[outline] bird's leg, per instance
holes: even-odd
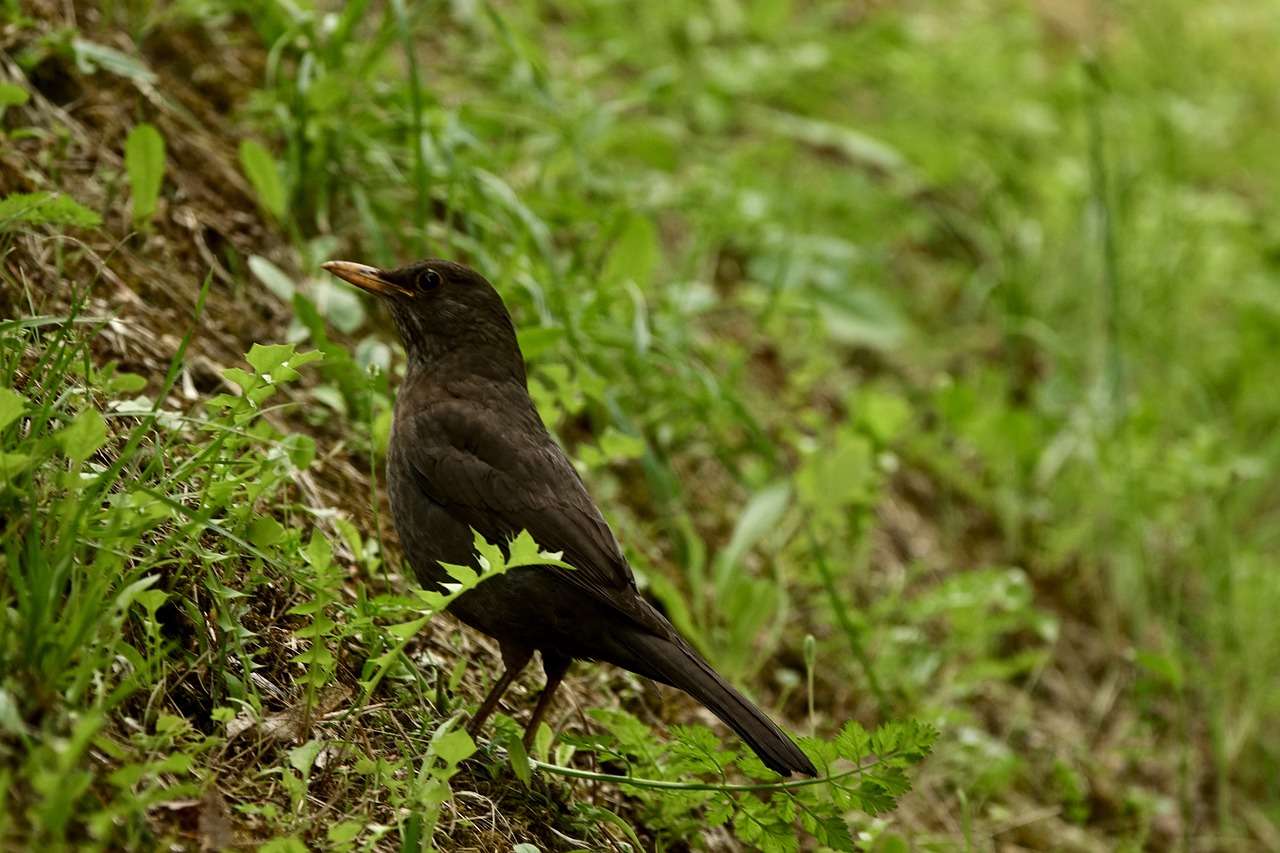
[[[484,723],[497,707],[502,696],[514,680],[527,665],[532,658],[533,650],[500,642],[500,649],[505,670],[488,693],[467,727],[468,732],[474,739]]]
[[[542,718],[550,703],[552,698],[568,669],[572,659],[542,650],[542,657],[543,665],[546,676],[546,682],[527,727],[523,740],[526,750],[530,748]]]

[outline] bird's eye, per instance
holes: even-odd
[[[441,285],[442,281],[441,276],[434,270],[428,269],[419,275],[417,279],[417,285],[420,291],[430,291]]]

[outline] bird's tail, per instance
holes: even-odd
[[[767,716],[726,681],[686,642],[649,633],[634,632],[618,638],[634,656],[632,660],[614,662],[652,679],[679,688],[695,698],[732,729],[756,752],[765,765],[784,776],[796,771],[812,777],[817,775],[816,768],[795,743]]]

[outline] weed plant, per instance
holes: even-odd
[[[53,55],[148,87],[147,50],[179,24],[201,29],[212,44],[261,46],[261,70],[237,115],[255,139],[234,141],[238,166],[301,274],[259,255],[228,262],[293,307],[292,327],[224,377],[240,390],[186,412],[167,406],[183,351],[162,386],[147,386],[88,354],[112,320],[75,314],[4,321],[4,368],[13,390],[0,393],[5,519],[0,752],[6,840],[144,846],[157,826],[152,805],[221,793],[261,841],[362,849],[475,843],[461,791],[498,798],[505,777],[540,804],[559,832],[645,847],[708,844],[707,826],[727,823],[745,846],[789,850],[802,843],[892,850],[997,848],[1204,849],[1280,838],[1276,668],[1277,359],[1275,98],[1277,21],[1269,4],[1169,2],[1125,9],[1063,4],[658,3],[645,9],[609,2],[262,4],[213,3],[108,3],[107,21],[135,45],[62,30],[18,56],[27,73]],[[536,403],[607,509],[643,585],[732,681],[754,685],[794,721],[809,712],[812,754],[858,774],[813,787],[752,790],[733,780],[754,769],[692,726],[671,743],[617,708],[595,710],[593,733],[539,740],[530,759],[504,718],[484,763],[456,726],[457,668],[425,681],[418,631],[441,603],[365,587],[389,571],[379,537],[309,499],[306,472],[326,450],[261,406],[277,387],[374,472],[385,446],[397,359],[386,324],[315,269],[337,255],[387,266],[430,255],[464,259],[497,283],[518,321]],[[122,146],[138,229],[160,229],[176,146],[139,129]],[[43,190],[0,199],[0,233],[101,227],[101,215]],[[886,814],[936,727],[943,733],[919,795]],[[564,793],[567,778],[615,784],[641,778],[630,803]],[[24,87],[0,87],[0,109],[24,106]],[[848,718],[890,722],[868,735]],[[302,352],[325,356],[294,377]],[[335,814],[323,840],[310,821]],[[379,734],[369,752],[352,732]]]

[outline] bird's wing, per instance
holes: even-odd
[[[418,413],[397,438],[408,454],[422,492],[491,542],[500,543],[526,529],[543,550],[562,553],[562,560],[575,568],[571,571],[548,567],[596,598],[647,625],[654,612],[640,600],[632,573],[615,537],[569,460],[534,416],[517,427],[494,417],[495,412],[460,400],[440,403]]]

